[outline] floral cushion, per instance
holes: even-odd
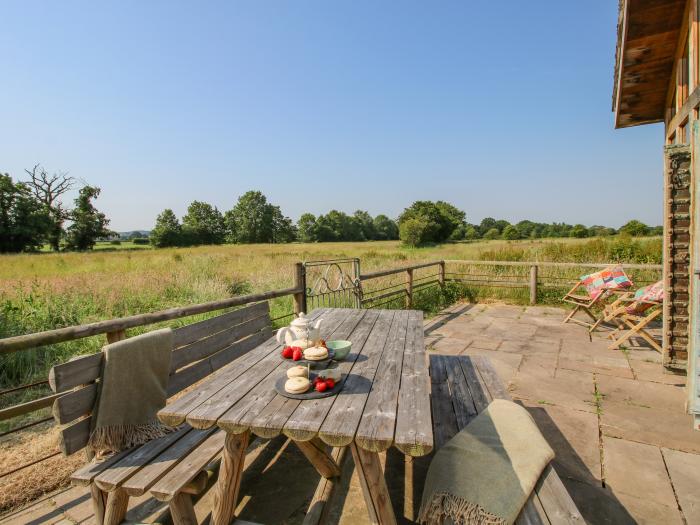
[[[633,283],[623,270],[621,266],[615,266],[593,273],[581,277],[581,281],[591,299],[596,299],[604,290],[625,289],[631,287]]]

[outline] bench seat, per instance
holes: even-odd
[[[168,502],[174,524],[196,524],[192,497],[203,493],[216,479],[226,434],[217,428],[198,430],[184,425],[175,431],[145,444],[114,455],[102,461],[89,463],[71,474],[71,483],[90,487],[96,523],[114,525],[122,521],[127,509],[129,498],[149,494],[159,500]],[[175,329],[168,392],[173,397],[259,345],[272,336],[268,302],[260,303]],[[54,392],[66,394],[54,401],[53,414],[58,423],[65,424],[59,436],[61,450],[68,456],[86,447],[90,433],[92,408],[96,401],[103,355],[96,353],[58,365],[51,370],[49,380]]]
[[[430,371],[432,394],[431,400],[435,446],[436,451],[463,428],[494,399],[512,399],[497,375],[488,358],[480,356],[453,356],[431,354],[430,359]],[[553,467],[550,463],[543,473],[527,503],[516,521],[519,525],[584,524],[584,520]]]

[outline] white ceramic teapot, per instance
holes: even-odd
[[[292,345],[293,341],[303,340],[307,340],[312,342],[320,339],[320,325],[324,319],[319,319],[314,323],[306,317],[302,311],[297,318],[290,323],[290,326],[279,329],[276,336],[278,342],[282,344]]]

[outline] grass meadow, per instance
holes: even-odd
[[[231,245],[168,249],[134,249],[98,250],[88,253],[43,253],[0,256],[0,338],[230,297],[236,295],[289,287],[293,284],[294,263],[302,261],[358,257],[361,261],[361,273],[441,259],[517,261],[661,263],[661,239],[610,238],[577,240],[489,241],[447,244],[421,248],[407,248],[394,241],[384,242],[267,245]],[[50,367],[75,355],[97,351],[105,343],[103,335],[0,356],[0,408],[48,394],[47,385],[1,394],[14,386],[45,380]],[[15,507],[65,483],[70,472],[82,462],[82,454],[66,458],[57,456],[4,478],[0,484],[0,512]],[[528,300],[527,288],[486,287],[449,282],[443,291],[434,286],[414,294],[414,307],[422,309],[429,315],[446,305],[463,298],[473,301],[496,299],[520,303]],[[49,422],[0,438],[0,472],[5,472],[44,456],[55,448],[58,429]],[[447,265],[448,277],[527,281],[529,267]],[[560,288],[543,288],[539,294],[543,302],[558,303],[563,290],[582,273],[582,269],[542,269],[539,278],[562,283]],[[365,297],[380,296],[385,290],[404,286],[406,276],[402,273],[362,283]],[[0,433],[49,416],[50,408],[0,423]],[[292,311],[291,297],[271,301],[271,314],[274,319]],[[415,283],[435,280],[436,266],[414,272]],[[404,297],[386,303],[374,303],[383,307],[403,307]],[[172,326],[192,322],[198,316],[168,323]],[[648,273],[634,277],[649,280],[658,278]],[[130,335],[138,333],[139,329],[129,330]]]

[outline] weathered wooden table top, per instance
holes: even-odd
[[[318,437],[327,444],[337,447],[348,445],[354,441],[359,447],[372,452],[384,451],[393,445],[406,454],[416,456],[427,454],[433,447],[430,399],[430,382],[423,335],[423,314],[419,311],[336,309],[314,310],[309,317],[315,319],[322,318],[321,335],[325,340],[346,339],[352,341],[352,350],[346,359],[338,363],[338,367],[347,378],[339,394],[321,399],[298,401],[279,395],[274,389],[275,382],[294,363],[280,358],[281,345],[272,338],[213,374],[209,379],[159,412],[159,417],[164,423],[175,426],[186,422],[195,428],[204,429],[217,425],[227,432],[235,434],[249,430],[262,437],[273,437],[281,433],[297,441],[305,441]]]

